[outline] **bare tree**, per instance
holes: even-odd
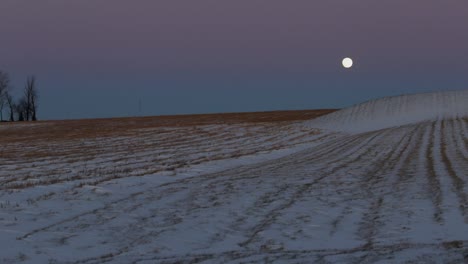
[[[16,105],[13,98],[9,92],[10,86],[10,81],[9,76],[6,72],[0,71],[0,121],[3,121],[3,110],[6,105],[9,109],[9,120],[14,122],[14,114],[16,113],[18,117],[18,121],[30,121],[28,120],[37,121],[38,96],[38,92],[36,84],[36,78],[33,76],[29,76],[27,79],[26,85],[24,89],[23,96]]]
[[[16,105],[15,104],[13,98],[9,92],[7,91],[5,96],[7,104],[9,108],[9,121],[13,122],[14,120],[14,114]]]
[[[4,95],[0,95],[0,122],[4,121],[3,120],[3,109],[6,104],[5,96]]]
[[[15,106],[15,110],[17,114],[18,118],[16,119],[19,121],[27,121],[26,117],[27,115],[28,109],[27,111],[28,105],[27,101],[23,96]]]
[[[8,88],[10,84],[10,79],[8,74],[7,73],[0,70],[0,94],[3,94]]]
[[[6,95],[10,85],[10,80],[9,76],[6,72],[0,71],[0,121],[3,121],[3,109],[6,104]]]
[[[29,76],[31,77],[28,77],[24,92],[25,106],[24,112],[25,116],[24,117],[26,121],[30,120],[35,121],[37,120],[37,114],[36,116],[38,104],[37,102],[38,96],[38,91],[36,85],[36,80],[34,76]]]
[[[30,95],[29,83],[29,79],[28,77],[27,83],[24,90],[23,98],[20,99],[19,105],[21,108],[24,120],[25,121],[29,121],[30,117],[31,109]]]
[[[38,99],[38,92],[37,88],[35,84],[35,76],[31,77],[32,88],[31,89],[31,105],[32,117],[32,121],[37,121],[37,117]]]

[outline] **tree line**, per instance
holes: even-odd
[[[10,83],[10,79],[9,74],[5,72],[0,70],[0,121],[37,121],[38,97],[39,97],[38,90],[36,84],[36,80],[35,76],[30,76],[27,78],[25,86],[23,90],[22,96],[17,100],[14,99],[12,95],[12,87]],[[4,119],[4,112],[7,112],[7,120]]]

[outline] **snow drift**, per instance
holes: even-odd
[[[444,118],[453,118],[457,117],[468,116],[468,90],[437,92],[386,97],[379,99],[369,101],[326,115],[310,121],[306,123],[312,127],[347,132],[364,132],[399,126]]]

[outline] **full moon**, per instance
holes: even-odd
[[[351,68],[353,65],[353,60],[350,58],[344,58],[342,61],[342,63],[343,67],[347,68]]]

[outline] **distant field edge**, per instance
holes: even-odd
[[[266,111],[244,112],[209,113],[193,114],[156,115],[150,116],[111,117],[99,118],[60,119],[45,120],[41,120],[33,122],[2,122],[2,125],[14,124],[49,123],[47,122],[62,123],[75,123],[77,122],[84,123],[103,122],[128,121],[132,122],[137,121],[156,121],[158,120],[166,122],[170,121],[181,122],[192,120],[193,121],[198,121],[220,123],[227,122],[227,123],[250,122],[267,122],[290,121],[299,121],[311,119],[337,111],[338,109],[307,109],[305,110],[280,110]]]

